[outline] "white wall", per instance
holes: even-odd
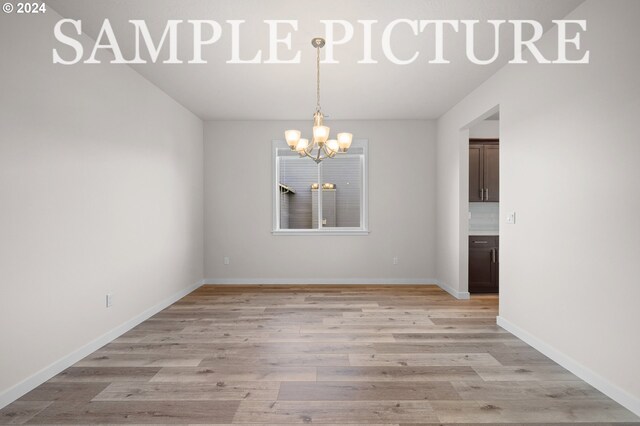
[[[457,289],[466,290],[465,240],[460,225],[466,218],[467,177],[464,165],[468,160],[465,139],[468,133],[464,126],[500,105],[501,171],[501,290],[500,311],[501,319],[542,348],[629,407],[640,413],[640,340],[638,336],[640,288],[640,222],[637,215],[640,210],[640,144],[638,140],[638,118],[640,114],[640,57],[638,53],[640,1],[607,2],[588,0],[570,14],[570,18],[588,19],[588,31],[582,43],[591,50],[591,65],[514,65],[505,67],[438,120],[438,277]],[[553,51],[555,30],[544,37],[543,51]],[[517,211],[517,225],[504,225],[504,216],[507,211]]]
[[[272,236],[271,140],[283,138],[283,131],[291,127],[309,132],[311,120],[295,122],[275,121],[215,121],[205,123],[205,275],[207,279],[228,282],[246,282],[253,280],[285,282],[291,280],[330,282],[334,280],[363,279],[369,282],[388,279],[403,282],[423,282],[435,278],[435,123],[426,121],[330,121],[333,130],[352,131],[355,138],[369,139],[369,214],[370,234],[366,236]],[[223,256],[231,257],[231,265],[223,265]],[[392,265],[393,256],[399,257],[399,265]]]
[[[52,26],[61,17],[49,8],[45,15],[0,15],[0,232],[0,407],[26,390],[24,380],[160,302],[198,282],[202,277],[203,241],[202,192],[202,122],[128,67],[109,65],[81,65],[69,67],[52,64]],[[105,293],[114,293],[114,307],[105,309]]]
[[[499,120],[485,120],[476,124],[469,128],[469,138],[488,139],[492,139],[499,138]]]

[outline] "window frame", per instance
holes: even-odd
[[[284,140],[272,140],[272,177],[271,181],[272,193],[272,235],[303,235],[307,236],[312,235],[369,235],[369,231],[368,212],[369,214],[368,197],[368,156],[369,152],[367,139],[354,139],[351,147],[357,147],[363,150],[361,157],[362,177],[362,187],[360,197],[360,227],[340,227],[322,228],[322,221],[318,221],[319,228],[311,229],[280,229],[280,196],[278,175],[280,158],[277,154],[279,149],[290,150],[288,146]],[[322,213],[322,197],[319,197],[318,210]],[[320,178],[321,171],[318,167],[318,178]],[[323,161],[333,161],[333,159],[327,159]],[[306,161],[312,161],[308,157]],[[321,213],[318,217],[322,217]]]

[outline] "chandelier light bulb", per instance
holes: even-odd
[[[297,145],[301,137],[301,132],[297,130],[289,130],[285,131],[285,138],[287,143],[291,150],[296,150]]]

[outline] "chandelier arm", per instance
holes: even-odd
[[[300,151],[300,156],[303,157],[308,157],[313,159],[313,158],[305,148],[304,151],[303,149],[301,153]]]
[[[312,155],[313,148],[315,145],[315,143],[311,143],[302,151],[304,155],[302,155],[310,158],[315,161],[316,161],[316,158]]]
[[[321,156],[315,156],[311,155],[305,151],[302,152],[304,153],[300,155],[303,157],[305,156],[308,157],[318,164],[326,158],[327,157]]]
[[[307,145],[307,146],[304,150],[306,155],[311,158],[313,158],[313,156],[311,154],[315,145],[316,144],[312,141],[311,143]]]

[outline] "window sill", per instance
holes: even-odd
[[[333,229],[329,230],[325,229],[320,230],[318,229],[310,229],[306,230],[276,230],[272,231],[272,235],[302,236],[317,235],[335,236],[339,235],[344,236],[351,236],[368,235],[370,231],[361,229]]]

